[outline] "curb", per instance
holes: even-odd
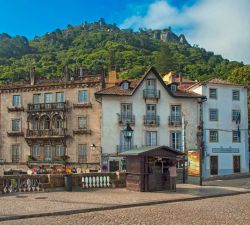
[[[0,222],[5,221],[16,220],[34,218],[44,217],[53,216],[61,216],[77,214],[84,213],[94,212],[110,210],[121,209],[132,208],[136,207],[149,206],[163,204],[194,201],[212,198],[216,198],[228,196],[232,196],[245,194],[249,194],[250,192],[250,191],[246,191],[244,192],[237,192],[221,194],[216,195],[204,196],[200,196],[191,198],[177,199],[167,200],[157,201],[145,202],[130,204],[126,204],[100,207],[85,209],[81,209],[62,211],[50,212],[44,213],[40,213],[24,215],[16,215],[12,216],[0,217]]]

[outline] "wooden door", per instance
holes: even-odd
[[[218,156],[210,156],[210,174],[213,175],[218,175]]]
[[[240,166],[241,168],[240,164],[241,166],[240,160],[240,156],[233,156],[233,167],[234,173],[240,173],[241,171],[239,170],[241,170]]]

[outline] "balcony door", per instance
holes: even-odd
[[[132,104],[126,104],[128,103],[124,104],[126,103],[122,104],[121,105],[121,118],[124,123],[131,123],[132,117]]]
[[[45,154],[45,161],[51,161],[52,159],[52,153],[51,146],[50,145],[46,145],[44,146]]]
[[[146,89],[149,90],[155,90],[156,88],[156,83],[154,79],[148,79],[146,83]]]
[[[119,152],[122,152],[132,149],[133,137],[130,138],[132,139],[129,139],[125,138],[125,134],[123,130],[120,132],[120,143]]]
[[[156,81],[153,79],[149,79],[146,81],[146,85],[147,95],[149,97],[154,97],[156,88]]]
[[[146,116],[149,117],[155,117],[156,115],[156,105],[154,104],[148,104],[146,107]]]
[[[180,121],[181,115],[181,106],[179,105],[172,105],[171,108],[171,121]]]
[[[34,109],[39,109],[40,107],[40,105],[39,105],[41,102],[41,94],[35,94],[34,93],[33,98]]]
[[[47,109],[51,108],[51,104],[49,104],[53,102],[53,94],[51,93],[45,93],[44,96],[44,101],[46,110]]]

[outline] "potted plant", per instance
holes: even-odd
[[[70,157],[67,155],[63,155],[62,157],[61,155],[61,160],[62,160],[65,167],[65,170],[67,165],[67,164]]]
[[[28,155],[28,161],[36,161],[36,158],[33,156],[32,155]]]

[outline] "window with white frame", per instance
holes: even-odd
[[[64,102],[64,92],[57,92],[56,95],[56,102],[60,103],[58,102]]]
[[[238,123],[240,123],[241,117],[241,111],[239,110],[232,110],[232,121],[234,121]]]
[[[40,156],[40,145],[33,145],[32,148],[32,156],[36,157]]]
[[[41,94],[33,94],[33,104],[37,104],[41,103]]]
[[[12,156],[12,162],[14,163],[18,163],[20,160],[20,154],[21,156],[20,151],[20,146],[19,144],[15,144],[11,146]]]
[[[219,139],[218,134],[218,130],[210,130],[209,133],[209,141],[212,142],[218,142]]]
[[[217,89],[213,88],[210,88],[209,91],[209,98],[213,99],[217,99]]]
[[[56,145],[56,148],[55,155],[59,157],[64,155],[64,146],[62,145]]]
[[[179,150],[181,150],[181,132],[179,131],[171,131],[170,134],[170,143],[172,148]]]
[[[52,103],[53,101],[53,94],[51,93],[45,93],[44,96],[44,102],[47,103]]]
[[[212,121],[218,121],[218,109],[209,109],[209,120]]]
[[[46,145],[44,146],[45,156],[45,161],[51,161],[52,159],[52,153],[51,146],[50,145]]]
[[[129,88],[129,82],[126,81],[122,83],[121,87],[126,90]]]
[[[240,100],[240,91],[238,90],[232,90],[232,99],[238,101]]]
[[[237,143],[241,142],[241,134],[240,130],[237,130],[236,132],[236,130],[232,132],[232,142],[239,142]]]
[[[86,163],[87,161],[87,145],[85,144],[79,144],[78,147],[78,162],[81,163]]]
[[[79,90],[78,97],[78,102],[81,103],[88,103],[89,101],[88,91],[86,90],[81,90],[80,92]]]
[[[172,92],[176,92],[177,90],[177,85],[175,84],[171,84],[171,90]]]
[[[157,146],[157,131],[146,131],[146,146]]]
[[[81,129],[87,129],[87,117],[78,117],[78,128]]]
[[[21,105],[21,96],[19,95],[13,95],[12,100],[12,106],[15,107],[20,107]]]
[[[12,122],[12,131],[20,131],[21,129],[21,120],[19,119],[13,119]]]

